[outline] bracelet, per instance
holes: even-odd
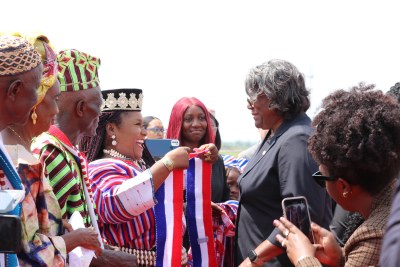
[[[162,158],[161,161],[167,169],[171,172],[174,168],[174,164],[172,160],[171,159],[171,158],[165,156],[165,157]]]

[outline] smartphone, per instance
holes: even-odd
[[[18,253],[21,247],[21,243],[22,237],[21,238],[22,231],[20,218],[18,216],[10,215],[0,215],[0,253]]]
[[[298,197],[290,197],[282,199],[282,206],[284,217],[290,221],[295,225],[307,236],[308,236],[311,242],[315,243],[313,232],[311,228],[311,220],[309,212],[309,208],[307,200],[303,195]]]
[[[167,153],[172,150],[180,146],[179,140],[175,139],[145,139],[145,144],[147,147],[149,151],[152,156],[156,161],[162,158]]]

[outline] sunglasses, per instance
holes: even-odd
[[[326,186],[325,181],[334,181],[338,180],[338,178],[331,176],[324,176],[320,171],[316,171],[312,176],[317,183],[322,187],[325,188]]]

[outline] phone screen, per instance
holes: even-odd
[[[311,229],[311,221],[308,208],[307,200],[303,197],[294,197],[292,198],[286,198],[282,201],[282,205],[285,217],[295,225],[307,236],[308,236],[311,242],[314,243],[314,238],[313,233]]]
[[[145,139],[145,143],[149,151],[152,156],[156,161],[162,158],[165,154],[174,149],[178,147],[179,147],[179,140],[173,139]]]

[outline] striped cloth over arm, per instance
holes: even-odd
[[[58,148],[48,143],[42,150],[40,157],[41,161],[45,168],[48,178],[59,203],[62,213],[62,218],[70,218],[74,211],[80,212],[86,225],[88,226],[90,220],[87,211],[84,194],[82,189],[82,185],[79,168],[72,155],[68,155],[59,150]]]

